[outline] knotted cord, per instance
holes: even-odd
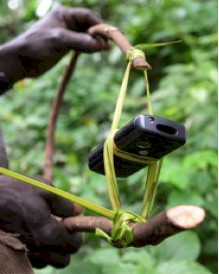
[[[99,229],[97,230],[96,234],[107,239],[109,243],[116,247],[127,247],[131,242],[133,238],[132,231],[128,225],[129,221],[142,222],[149,217],[153,205],[156,189],[158,179],[161,166],[161,162],[154,159],[147,159],[144,157],[122,151],[117,148],[114,142],[114,136],[118,129],[125,97],[127,89],[129,76],[131,68],[132,62],[135,58],[145,58],[144,52],[133,47],[127,51],[126,57],[128,64],[123,79],[118,99],[110,132],[108,137],[104,144],[104,167],[107,183],[109,196],[112,207],[116,214],[113,223],[113,227],[111,233],[111,237]],[[118,156],[127,160],[149,165],[144,197],[142,206],[141,217],[135,213],[122,210],[119,196],[119,192],[114,165],[114,155]],[[150,95],[148,79],[146,70],[143,70],[146,87],[146,93],[148,110],[149,114],[153,115],[153,113]]]

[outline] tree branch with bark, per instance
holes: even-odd
[[[130,222],[129,225],[132,228],[134,237],[131,246],[136,247],[142,247],[148,245],[156,245],[160,243],[167,238],[176,234],[184,231],[193,229],[197,227],[203,221],[205,217],[205,212],[202,208],[195,206],[186,206],[176,206],[168,209],[160,213],[159,214],[143,223],[136,222]],[[69,231],[73,231],[88,232],[94,233],[97,228],[101,229],[109,235],[110,233],[114,222],[104,217],[82,216],[77,217],[72,217],[64,219],[63,222],[66,227]]]

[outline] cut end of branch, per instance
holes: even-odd
[[[144,70],[151,69],[152,68],[150,64],[148,63],[147,62],[147,61],[142,58],[137,58],[133,60],[133,67],[136,69],[140,70]]]
[[[204,209],[201,208],[196,206],[176,206],[178,207],[173,207],[167,210],[167,217],[172,224],[181,229],[190,229],[194,228],[199,225],[203,221],[205,217],[205,213]]]

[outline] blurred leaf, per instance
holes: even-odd
[[[205,206],[206,210],[208,210],[216,219],[218,215],[218,198],[217,193],[215,188],[215,192],[211,193],[212,192],[207,192],[206,195]]]
[[[166,157],[164,160],[163,165],[161,172],[160,180],[163,182],[172,184],[178,188],[182,190],[185,190],[187,187],[189,183],[189,179],[190,169],[187,168],[183,166],[181,161],[180,160],[180,159]]]
[[[216,152],[215,152],[211,150],[204,150],[206,151],[202,151],[194,153],[185,157],[184,162],[184,163],[187,168],[191,167],[190,168],[195,166],[196,168],[205,169],[209,166],[207,165],[211,165],[215,167],[216,167],[218,162]]]
[[[171,261],[186,260],[195,260],[198,258],[201,249],[200,242],[195,232],[190,231],[186,231],[177,235],[174,235],[174,236],[167,239],[157,246],[156,250],[155,251],[155,255],[159,262],[163,262],[173,260]]]
[[[69,180],[65,173],[61,170],[56,168],[53,169],[55,181],[54,183],[55,187],[59,188],[65,191],[70,192],[70,189]]]
[[[135,265],[145,265],[147,269],[153,270],[153,269],[155,266],[155,261],[152,255],[144,249],[136,249],[138,250],[128,249],[125,254],[122,256],[122,260],[127,263],[132,263]]]
[[[57,274],[68,274],[72,273],[83,274],[87,273],[92,274],[103,273],[101,272],[102,267],[99,265],[93,264],[92,262],[88,262],[84,260],[82,260],[78,262],[74,262],[69,265],[69,266],[64,269],[60,270],[58,270]],[[56,270],[54,270],[54,274],[56,273]]]
[[[175,274],[211,274],[211,272],[199,264],[190,260],[187,260],[183,261],[168,261],[159,265],[157,269],[157,273],[160,274],[174,273]]]
[[[203,198],[200,194],[189,189],[188,189],[184,192],[177,190],[173,190],[168,197],[168,203],[167,207],[170,207],[178,205],[189,205],[204,206],[205,203]]]
[[[113,274],[111,273],[120,274],[122,273],[127,274],[131,274],[136,273],[136,266],[128,263],[124,264],[125,263],[116,264],[110,263],[107,265],[103,265],[102,269],[102,273],[105,274]]]
[[[96,251],[89,255],[89,261],[91,261],[93,263],[103,265],[119,264],[120,260],[120,258],[118,254],[118,250],[110,247],[111,248],[104,248],[97,250]]]

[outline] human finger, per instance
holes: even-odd
[[[72,49],[83,52],[91,53],[109,49],[110,45],[108,40],[101,37],[92,37],[91,35],[84,33],[73,32],[68,30],[63,29],[62,38],[63,43],[70,49]]]
[[[66,200],[63,198],[57,195],[52,194],[47,197],[47,202],[51,211],[51,213],[57,216],[65,218],[66,217],[74,216],[78,215],[82,213],[83,209],[81,206]]]
[[[69,29],[81,32],[85,32],[89,29],[88,28],[94,25],[99,24],[103,22],[101,18],[96,14],[90,10],[85,8],[67,8],[63,7],[64,9],[64,16],[67,26]]]
[[[35,244],[29,247],[31,251],[44,250],[50,250],[50,251],[54,250],[54,247],[58,249],[60,253],[73,253],[77,252],[80,247],[82,243],[82,237],[81,233],[75,233],[77,232],[70,233],[66,228],[62,222],[59,221],[52,215],[47,218],[47,220],[43,222],[39,225],[34,228],[33,232],[33,236],[35,240]]]

